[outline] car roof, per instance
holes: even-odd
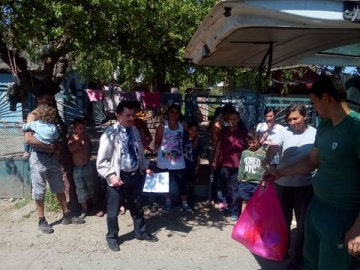
[[[358,17],[355,13],[358,5],[356,1],[344,1],[336,0],[328,1],[308,0],[300,1],[290,0],[244,1],[224,0],[215,5],[196,31],[186,49],[184,57],[190,59],[195,63],[201,65],[232,66],[259,66],[264,64],[265,59],[271,60],[271,66],[281,66],[297,64],[306,64],[344,66],[360,66],[360,10]]]

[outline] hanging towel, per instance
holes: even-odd
[[[151,110],[156,109],[160,107],[161,94],[158,92],[143,92],[142,95],[142,99],[144,107],[144,109]]]
[[[86,90],[86,91],[90,101],[101,101],[103,99],[104,95],[105,94],[103,90],[87,89]]]

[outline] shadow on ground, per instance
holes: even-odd
[[[158,202],[149,204],[145,208],[145,212],[147,219],[147,230],[151,233],[155,233],[163,229],[168,230],[168,237],[172,237],[174,233],[189,233],[195,227],[200,226],[210,228],[216,228],[222,231],[227,226],[233,226],[235,222],[229,222],[223,212],[218,209],[203,202],[198,202],[195,206],[192,213],[184,213],[179,205],[175,207],[170,211],[164,211]]]

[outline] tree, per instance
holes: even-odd
[[[3,0],[1,5],[0,40],[0,58],[11,67],[19,79],[21,88],[36,93],[36,85],[42,83],[51,88],[53,93],[57,93],[66,71],[70,68],[78,71],[82,77],[102,83],[113,81],[114,70],[118,70],[119,75],[116,81],[127,89],[133,89],[134,83],[138,80],[145,84],[152,85],[154,89],[162,91],[168,86],[193,87],[207,88],[225,80],[231,88],[244,84],[255,85],[257,78],[253,70],[238,68],[216,67],[205,67],[197,66],[183,58],[186,46],[199,25],[214,5],[216,0],[111,0],[60,0],[56,1],[46,0]],[[35,75],[26,68],[29,62],[39,65],[39,70]]]
[[[51,88],[54,94],[59,91],[59,86],[63,79],[69,64],[75,65],[81,52],[93,47],[97,53],[106,46],[105,58],[116,51],[115,47],[116,40],[113,36],[112,30],[116,27],[112,21],[119,16],[116,12],[118,3],[113,1],[49,1],[45,0],[23,1],[15,1],[3,0],[1,6],[2,14],[0,25],[0,58],[11,67],[19,79],[20,86],[35,93],[37,83],[41,82]],[[30,73],[27,67],[28,60],[39,65],[39,72],[37,77]]]
[[[57,1],[43,0],[24,1],[3,0],[1,5],[0,40],[0,58],[10,66],[18,77],[23,88],[35,92],[36,86],[40,81],[51,88],[55,94],[59,90],[59,86],[69,65],[76,69],[85,77],[104,82],[112,79],[114,70],[119,67],[120,73],[119,81],[125,85],[131,86],[137,78],[142,77],[144,82],[177,84],[188,71],[189,64],[183,60],[183,52],[191,36],[202,19],[213,5],[215,1],[204,1],[200,5],[198,1],[178,0],[150,1],[142,0],[119,0],[115,1],[101,0],[61,0]],[[40,79],[29,72],[27,65],[29,61],[38,64]]]

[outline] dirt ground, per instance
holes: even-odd
[[[106,217],[90,216],[86,218],[86,223],[81,225],[62,225],[60,221],[61,213],[47,213],[47,221],[53,225],[55,232],[50,235],[44,235],[38,229],[34,203],[32,202],[17,211],[14,203],[0,199],[0,269],[14,269],[18,270],[27,269],[281,269],[280,264],[263,260],[256,258],[242,246],[230,237],[234,222],[230,222],[228,217],[224,217],[218,209],[205,207],[204,203],[198,203],[194,214],[185,216],[180,209],[175,209],[169,213],[162,212],[156,205],[146,208],[146,215],[148,231],[155,234],[160,240],[155,243],[143,242],[134,238],[132,220],[128,212],[123,216],[119,216],[120,232],[120,252],[114,252],[108,249],[105,239],[106,229]]]

